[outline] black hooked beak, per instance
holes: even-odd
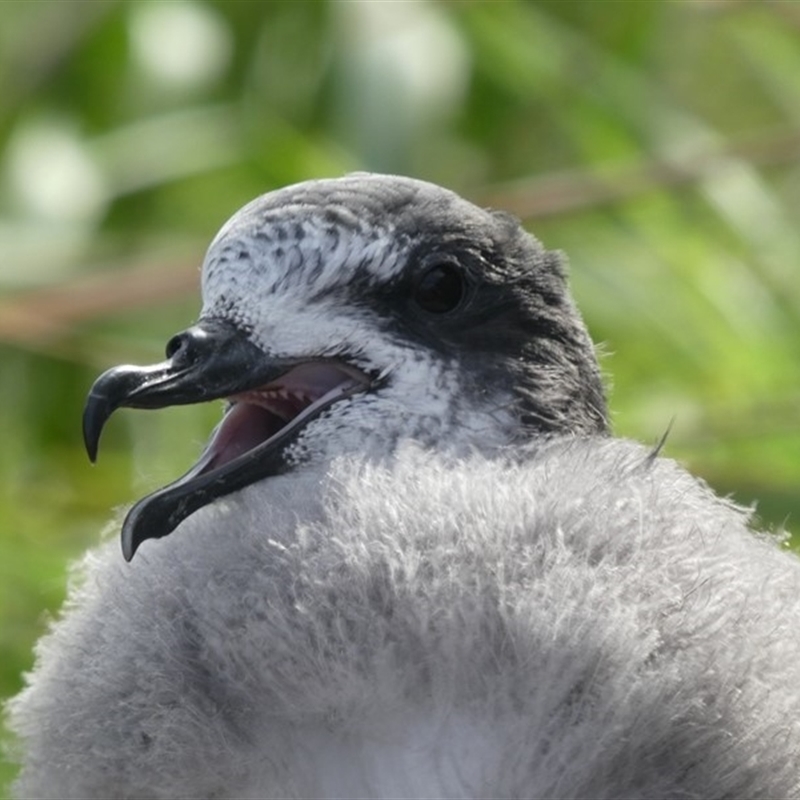
[[[167,361],[145,367],[125,365],[111,369],[100,376],[90,390],[83,416],[84,441],[91,461],[95,461],[100,434],[106,421],[117,408],[126,407],[151,409],[228,398],[233,402],[196,465],[181,478],[137,502],[129,511],[122,528],[122,550],[128,562],[144,539],[164,537],[195,511],[214,500],[289,468],[282,454],[306,423],[337,401],[369,388],[372,384],[365,374],[345,363],[331,360],[300,361],[269,358],[245,333],[226,321],[206,320],[172,338],[167,346]]]
[[[100,435],[108,418],[119,407],[154,409],[183,404],[192,404],[228,396],[248,388],[261,377],[258,370],[265,360],[264,353],[240,331],[223,322],[214,320],[202,323],[174,336],[167,344],[165,361],[146,367],[127,365],[115,367],[105,372],[95,381],[88,395],[83,417],[84,442],[91,462],[95,463]],[[269,370],[265,368],[262,383],[269,380]]]

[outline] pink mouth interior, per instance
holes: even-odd
[[[356,370],[331,363],[311,362],[297,366],[279,378],[261,387],[229,397],[232,405],[218,427],[202,459],[201,472],[207,472],[231,461],[273,437],[302,412],[337,390],[341,393],[367,386],[367,379]]]

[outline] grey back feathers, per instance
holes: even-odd
[[[478,210],[446,191],[405,179],[360,176],[291,187],[254,202],[231,221],[210,249],[204,276],[204,317],[236,319],[266,352],[311,346],[316,333],[292,328],[294,315],[312,315],[327,345],[367,371],[391,366],[397,382],[334,406],[309,429],[295,468],[202,507],[167,538],[146,543],[132,564],[124,564],[113,542],[90,552],[78,567],[64,613],[40,643],[28,686],[8,707],[23,762],[17,797],[229,797],[775,798],[800,796],[800,565],[774,537],[751,532],[748,513],[718,498],[673,462],[606,433],[604,404],[590,342],[567,294],[559,263],[506,217]],[[470,275],[472,294],[446,318],[429,318],[412,307],[415,272],[431,256],[451,258]],[[323,438],[347,443],[325,449]],[[430,422],[439,407],[446,422]]]

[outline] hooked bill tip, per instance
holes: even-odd
[[[105,423],[110,415],[109,403],[106,397],[90,393],[85,406],[83,416],[83,438],[86,451],[91,463],[95,463],[97,458],[99,439]]]
[[[130,526],[128,525],[123,528],[121,539],[121,545],[124,558],[126,562],[130,562],[139,546],[140,542],[135,539]]]

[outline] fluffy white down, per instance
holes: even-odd
[[[25,798],[515,797],[520,798],[783,798],[800,796],[800,562],[773,539],[751,533],[746,512],[720,500],[677,465],[627,441],[599,439],[553,440],[519,466],[479,457],[449,462],[410,447],[382,467],[343,458],[324,470],[271,479],[196,513],[168,538],[146,543],[131,565],[123,564],[116,540],[90,554],[77,571],[66,612],[41,642],[30,685],[10,706],[12,726],[25,744],[26,764],[15,791]]]

